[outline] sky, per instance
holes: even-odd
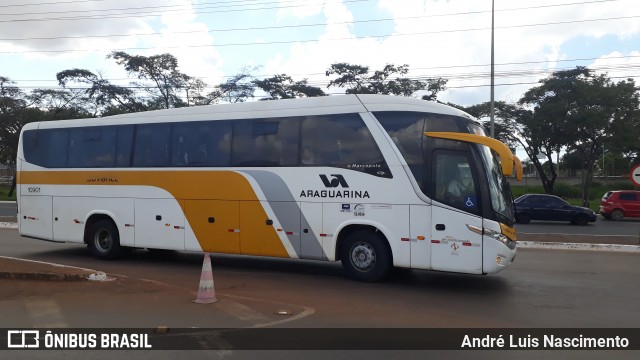
[[[332,63],[343,62],[367,66],[374,70],[382,69],[386,64],[409,65],[411,78],[420,79],[439,77],[448,78],[447,89],[437,97],[441,101],[470,106],[490,100],[490,85],[492,0],[128,0],[0,0],[0,76],[9,77],[25,90],[36,88],[57,88],[56,72],[76,68],[90,70],[117,84],[126,84],[130,81],[121,66],[106,57],[112,51],[124,51],[130,54],[147,56],[168,53],[177,57],[181,71],[215,86],[245,68],[253,69],[252,75],[262,78],[284,73],[296,80],[308,79],[311,85],[325,87],[331,79],[324,74]],[[636,0],[536,0],[494,0],[495,99],[514,103],[527,90],[554,71],[582,66],[607,73],[616,81],[631,77],[640,83],[640,3]],[[344,91],[339,88],[324,89],[333,95]]]

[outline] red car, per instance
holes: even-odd
[[[619,191],[610,191],[604,194],[601,200],[600,209],[600,214],[604,216],[606,219],[618,221],[623,219],[625,217],[640,217],[640,191],[624,190]]]

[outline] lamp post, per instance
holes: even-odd
[[[491,72],[490,99],[490,136],[495,139],[494,118],[494,0],[492,0],[492,6],[491,29]]]

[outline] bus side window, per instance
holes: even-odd
[[[26,130],[23,135],[23,148],[25,160],[28,162],[39,166],[46,167],[46,160],[47,138],[44,130]]]
[[[47,137],[47,149],[45,155],[46,159],[45,163],[47,167],[56,168],[63,168],[67,166],[67,162],[69,143],[69,133],[68,129],[55,129],[53,130],[47,130],[43,131],[43,135]]]
[[[136,137],[133,164],[133,166],[146,167],[154,167],[167,166],[169,162],[170,128],[169,124],[145,124],[143,125],[137,125]]]
[[[427,118],[428,114],[416,112],[390,112],[376,112],[374,115],[386,131],[404,158],[418,185],[424,194],[427,194],[426,183],[426,168],[423,148],[425,119]]]
[[[384,177],[391,177],[391,174],[373,137],[359,114],[337,114],[335,115],[310,116],[303,118],[301,135],[303,150],[307,149],[310,153],[302,153],[302,157],[313,158],[314,164],[319,165],[340,167],[364,172]]]
[[[116,167],[129,167],[131,164],[131,160],[133,137],[133,131],[134,127],[131,125],[122,125],[117,127],[116,152]]]
[[[116,127],[112,126],[102,126],[98,127],[74,128],[69,129],[70,133],[69,138],[69,156],[68,167],[84,168],[99,167],[113,167],[115,162],[116,140]]]
[[[278,118],[270,119],[241,120],[233,122],[233,133],[232,150],[233,164],[237,166],[293,166],[298,164],[299,122],[299,118]]]
[[[443,151],[438,150],[434,152],[433,167],[434,165],[433,178],[435,192],[432,198],[442,203],[470,212],[475,213],[479,212],[476,181],[471,170],[471,164],[468,154],[455,151]]]

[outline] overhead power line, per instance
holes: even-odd
[[[288,1],[283,3],[288,3],[295,2],[299,5],[276,6],[248,8],[245,6],[257,6],[275,4],[282,4],[282,2],[267,2],[253,4],[239,5],[223,5],[210,7],[177,9],[175,10],[159,10],[124,12],[113,14],[102,14],[88,15],[36,18],[5,20],[0,22],[27,22],[50,21],[84,20],[97,19],[114,19],[136,17],[134,18],[147,17],[154,17],[162,15],[168,12],[185,12],[192,13],[196,10],[217,9],[222,9],[230,7],[237,7],[225,10],[201,11],[197,11],[198,14],[225,13],[243,11],[273,10],[275,8],[280,9],[306,7],[312,6],[308,3],[300,4],[300,1]],[[67,13],[88,13],[118,11],[123,9],[98,9],[94,10],[60,11],[51,12],[33,13],[2,14],[15,16],[28,15],[39,15]],[[348,3],[367,2],[373,0],[342,0],[343,3]],[[130,9],[144,9],[145,7],[140,8],[127,8]],[[157,7],[148,7],[151,8],[159,8]]]
[[[198,30],[192,31],[175,31],[170,33],[162,32],[127,34],[109,34],[101,35],[69,36],[39,37],[19,38],[0,38],[0,41],[14,41],[45,40],[74,39],[124,37],[176,34],[211,33],[220,32],[248,31],[261,30],[288,29],[292,28],[311,27],[326,26],[330,24],[324,22],[322,23],[314,23],[255,27],[233,28],[225,28],[211,29],[207,31]],[[445,16],[455,16],[489,12],[487,11],[479,11],[475,12],[465,12],[445,14],[390,18],[369,19],[340,22],[332,22],[331,25],[359,24],[364,23],[408,20],[417,19],[422,19],[430,17]],[[509,9],[503,11],[509,11],[540,8],[563,6],[591,3],[595,3],[615,1],[620,0],[597,0],[597,1],[574,3],[556,4],[543,6],[539,6]]]
[[[442,78],[450,82],[459,81],[477,81],[489,79],[490,74],[486,72],[480,72],[476,73],[450,74],[438,74],[420,75],[414,74],[406,78],[413,80],[425,81],[429,79]],[[501,79],[516,78],[524,78],[534,76],[547,76],[558,71],[570,70],[574,68],[568,68],[544,69],[529,69],[514,71],[500,71],[495,74],[495,78]],[[635,64],[626,64],[622,66],[611,65],[605,66],[590,67],[588,68],[596,72],[625,70],[630,71],[640,71],[640,63]],[[331,80],[328,76],[325,80],[316,79],[307,82],[307,85],[323,88],[327,87]],[[487,84],[471,84],[469,85],[446,85],[447,89],[462,88],[469,88],[490,86]],[[640,78],[640,73],[628,73],[630,74],[608,77],[612,79]],[[124,88],[133,89],[152,89],[156,86],[136,85],[128,84],[130,85],[118,85]],[[21,86],[21,88],[28,89],[60,89],[60,86]],[[531,84],[538,84],[538,82],[524,81],[525,82],[507,83],[502,83],[501,86]],[[72,86],[65,88],[71,90],[85,90],[90,88],[85,86]],[[207,84],[203,89],[210,91],[214,91],[215,85]],[[266,78],[274,75],[255,75],[254,78]],[[127,79],[103,79],[108,81],[121,80],[134,80],[127,77]],[[308,78],[308,76],[298,76],[304,78]]]
[[[213,44],[191,45],[161,46],[163,47],[140,47],[112,49],[108,51],[119,50],[140,50],[163,49],[193,48],[212,47],[246,46],[255,45],[270,45],[299,43],[320,42],[321,40],[317,39],[307,39],[305,40],[292,40],[261,42],[239,43]],[[474,31],[485,31],[491,29],[485,27],[483,28],[455,29],[449,30],[441,30],[413,33],[400,33],[376,35],[346,37],[342,38],[324,39],[321,41],[342,41],[372,38],[383,38],[435,34]],[[523,27],[546,26],[603,21],[639,18],[640,15],[628,16],[607,18],[566,21],[534,24],[526,24],[496,27],[496,29],[521,28]],[[105,49],[67,49],[63,50],[42,50],[20,51],[2,51],[0,54],[46,53],[86,52],[101,51],[105,51]]]
[[[260,5],[265,4],[300,2],[300,0],[276,1],[272,1],[265,3],[260,3],[259,0],[223,0],[219,1],[200,2],[189,5],[160,5],[131,8],[123,8],[126,9],[151,9],[156,8],[179,7],[185,7],[222,4],[229,6],[235,4],[234,6]],[[113,0],[73,0],[71,1],[62,1],[39,3],[27,3],[4,5],[0,5],[0,8],[13,7],[25,7],[40,6],[44,5],[47,6],[66,5],[78,3],[97,2],[105,2]],[[108,9],[86,10],[72,11],[75,12],[88,12],[99,11],[124,10],[115,8],[116,9]],[[45,13],[57,13],[55,12],[42,12]],[[23,14],[35,14],[33,13],[20,13]]]
[[[219,4],[220,2],[195,4],[195,6],[173,5],[115,9],[76,10],[68,11],[54,11],[35,13],[5,13],[4,16],[15,16],[34,15],[82,13],[92,14],[94,15],[88,15],[21,19],[5,20],[11,22],[42,21],[64,21],[83,20],[99,18],[98,19],[140,17],[153,17],[162,15],[168,12],[195,12],[199,14],[224,13],[242,11],[271,10],[275,8],[282,9],[312,6],[313,4],[292,5],[282,6],[282,4],[293,3],[300,3],[299,0],[282,2],[266,2],[250,4],[242,4],[232,5],[238,1],[222,2],[225,5],[197,7],[202,5]],[[555,7],[613,2],[618,0],[594,0],[590,1],[585,1],[568,3],[532,6],[515,8],[501,9],[494,10],[498,12],[517,11]],[[425,17],[436,17],[466,15],[488,13],[492,10],[481,10],[477,11],[472,11],[451,13],[435,14],[426,15]],[[97,12],[112,12],[121,10],[137,10],[132,12],[124,12],[113,14],[94,14]],[[246,8],[246,6],[250,6],[269,5],[270,4],[277,4],[281,6],[274,7]],[[238,7],[238,9],[232,9],[213,11],[202,11],[200,10],[227,8]],[[363,2],[373,0],[343,0],[343,3]],[[180,7],[185,9],[167,9],[165,8]],[[140,11],[144,9],[155,9],[150,11]]]
[[[25,7],[29,6],[50,5],[56,5],[63,4],[78,3],[95,2],[99,2],[110,1],[108,0],[73,0],[71,1],[58,1],[50,2],[30,3],[10,4],[4,5],[0,5],[0,8],[11,7]]]
[[[456,65],[410,68],[412,73],[419,70],[453,69],[462,68],[468,69],[469,68],[486,67],[491,64],[469,64],[465,65]],[[640,56],[629,55],[627,56],[619,56],[603,58],[597,57],[585,58],[560,59],[553,61],[559,63],[591,61],[601,59],[611,60],[620,59],[633,59],[640,58]],[[609,70],[617,70],[631,68],[640,67],[640,63],[630,64],[615,64],[589,68],[600,70],[604,69],[605,67]],[[543,71],[548,74],[557,71],[572,69],[574,67],[563,67],[565,68],[543,69],[536,69],[512,70],[511,73],[517,71],[530,73],[527,75],[538,74]],[[496,66],[506,66],[535,64],[545,64],[552,61],[546,60],[539,60],[537,61],[510,62],[494,64]],[[287,74],[295,78],[307,78],[317,76],[326,76],[324,71],[319,73],[295,74]],[[57,79],[11,79],[17,82],[57,82]],[[130,78],[104,78],[104,80],[110,81],[123,81],[130,80]],[[257,74],[252,76],[256,78],[267,78],[276,74]],[[446,76],[446,75],[426,75],[422,78],[432,78]],[[235,75],[222,76],[222,78],[231,78]],[[418,74],[413,77],[419,78]],[[479,72],[475,74],[485,74]],[[454,74],[455,75],[461,75],[466,74]]]

